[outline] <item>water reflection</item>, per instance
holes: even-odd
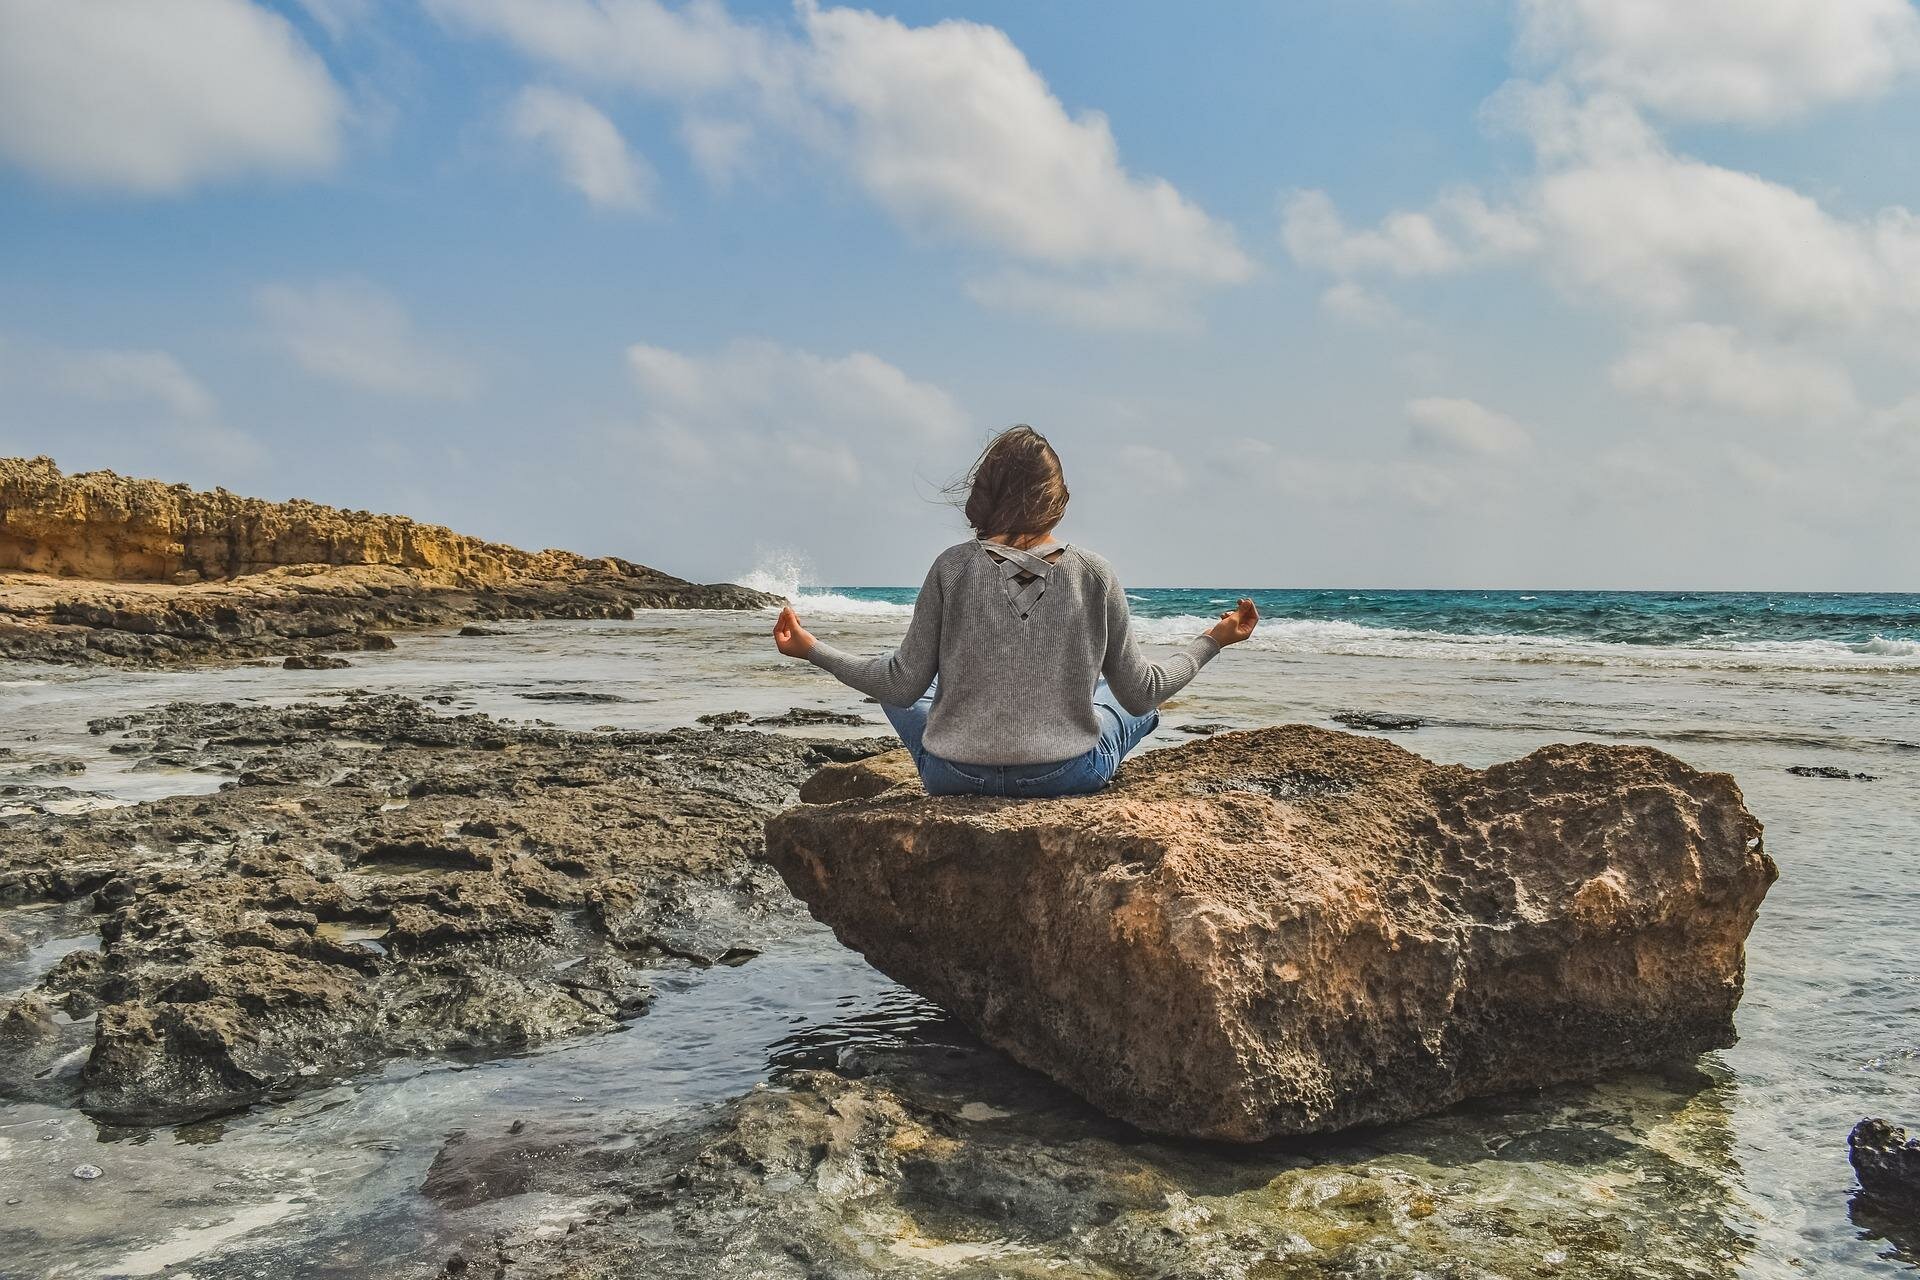
[[[1860,1231],[1860,1239],[1870,1246],[1878,1246],[1878,1257],[1885,1262],[1920,1269],[1920,1219],[1912,1212],[1900,1213],[1871,1198],[1856,1192],[1849,1202],[1849,1218]]]
[[[903,988],[895,987],[875,998],[856,995],[841,996],[836,1002],[836,1016],[824,1020],[806,1021],[795,1031],[776,1040],[767,1049],[767,1064],[776,1077],[786,1071],[821,1068],[851,1068],[860,1050],[898,1050],[914,1043],[973,1043],[971,1035],[939,1007]]]

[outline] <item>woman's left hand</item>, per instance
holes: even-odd
[[[1237,609],[1222,613],[1219,620],[1206,634],[1222,647],[1245,640],[1251,636],[1259,620],[1258,610],[1251,598],[1241,598],[1237,603]]]
[[[790,657],[803,659],[809,656],[815,647],[815,639],[801,624],[791,605],[781,609],[775,624],[773,633],[778,652]]]

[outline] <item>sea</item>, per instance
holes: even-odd
[[[1419,717],[1422,727],[1385,735],[1426,757],[1480,767],[1559,741],[1643,742],[1736,778],[1782,871],[1752,931],[1737,1045],[1704,1057],[1700,1090],[1675,1103],[1673,1127],[1616,1133],[1629,1179],[1643,1149],[1646,1175],[1679,1150],[1716,1188],[1708,1203],[1674,1203],[1625,1228],[1651,1239],[1699,1239],[1695,1262],[1631,1274],[1761,1278],[1913,1275],[1915,1250],[1855,1206],[1845,1137],[1863,1115],[1920,1124],[1920,594],[1139,588],[1129,592],[1138,636],[1149,647],[1185,639],[1246,594],[1263,613],[1254,638],[1224,653],[1169,704],[1148,751],[1191,740],[1183,725],[1330,724],[1346,710]],[[618,1113],[670,1117],[775,1079],[796,1052],[853,1041],[933,1035],[938,1015],[812,927],[741,967],[668,977],[644,1035],[595,1037],[488,1064],[411,1062],[210,1124],[128,1134],[52,1106],[0,1103],[0,1188],[59,1175],[59,1199],[36,1199],[29,1243],[8,1260],[31,1274],[347,1274],[336,1261],[376,1240],[438,1242],[418,1185],[445,1134],[503,1107],[560,1119]],[[631,621],[502,623],[499,637],[403,636],[395,651],[354,655],[350,671],[291,672],[267,665],[150,673],[0,665],[0,746],[73,759],[84,771],[64,779],[81,807],[218,787],[218,777],[130,770],[85,730],[87,720],[180,699],[325,700],[351,688],[451,698],[448,708],[590,729],[683,727],[705,712],[820,707],[866,716],[868,727],[799,732],[885,733],[874,707],[809,665],[780,658],[770,642],[771,613],[645,612]],[[811,586],[764,571],[745,580],[788,596],[813,632],[851,650],[879,653],[898,640],[912,609],[911,588]],[[1542,1162],[1513,1173],[1511,1195],[1547,1203],[1580,1179],[1579,1169]],[[78,924],[0,974],[0,995],[23,986],[66,947],[96,945]],[[581,706],[528,697],[561,688],[595,689],[626,700]],[[66,1171],[85,1161],[108,1172],[78,1192]],[[1391,1153],[1389,1129],[1369,1136],[1370,1149]],[[398,1242],[389,1269],[410,1261]]]

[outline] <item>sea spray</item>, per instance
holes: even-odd
[[[755,567],[737,579],[738,584],[777,595],[788,601],[804,618],[869,617],[898,616],[904,620],[912,614],[912,589],[860,589],[860,595],[851,595],[822,586],[812,561],[803,552],[783,548],[759,553]]]

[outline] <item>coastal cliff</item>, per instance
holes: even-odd
[[[276,502],[100,471],[67,476],[43,457],[0,459],[0,657],[139,665],[392,647],[382,632],[505,618],[619,618],[643,608],[756,608],[780,603],[775,597],[732,584],[700,585],[617,557],[592,558],[561,550],[526,551],[399,516],[344,510],[304,500]]]

